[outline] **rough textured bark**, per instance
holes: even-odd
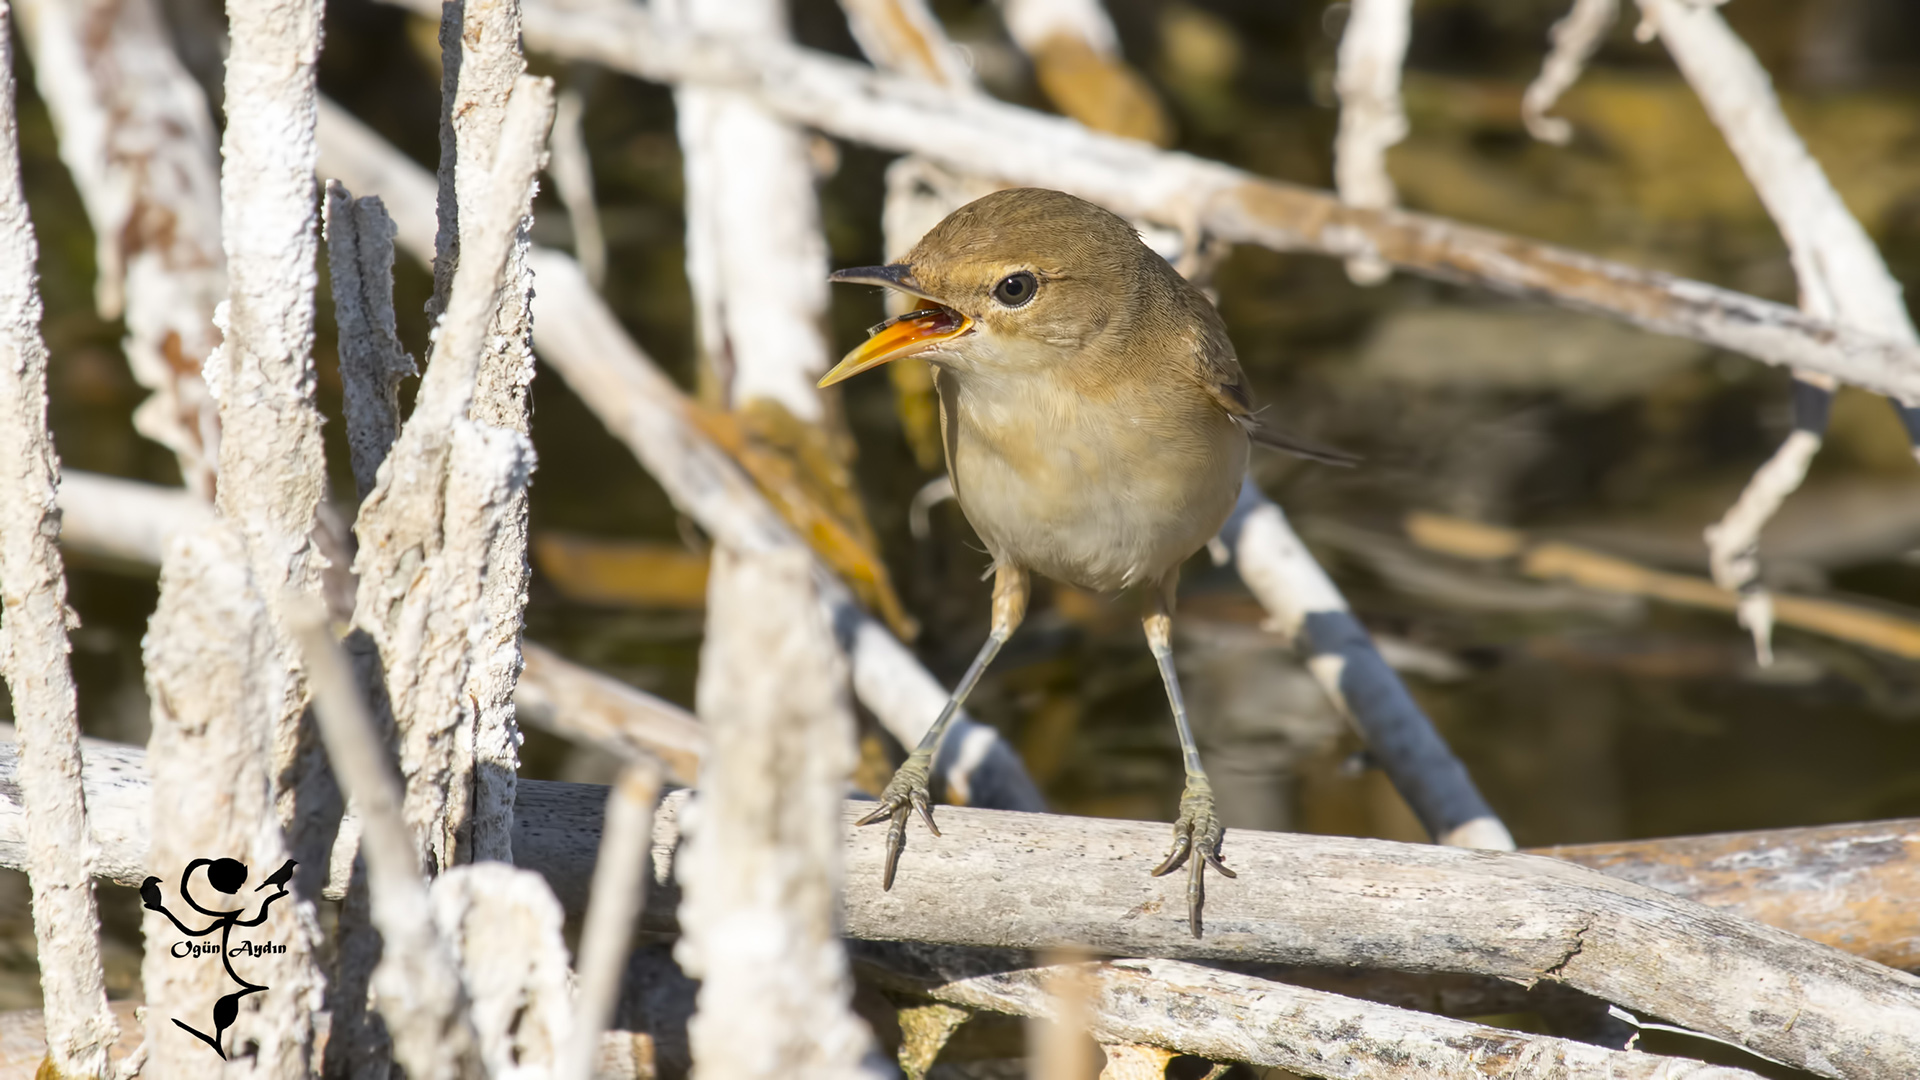
[[[486,756],[473,681],[490,668],[491,650],[472,651],[475,639],[486,641],[496,623],[486,583],[497,565],[495,540],[513,521],[531,465],[531,449],[525,434],[480,420],[480,378],[501,299],[520,295],[512,282],[502,282],[526,216],[552,110],[551,84],[524,76],[516,86],[498,141],[500,152],[476,204],[468,209],[470,231],[437,336],[436,356],[421,383],[416,407],[362,509],[356,530],[362,543],[355,567],[360,579],[356,622],[379,646],[400,738],[407,785],[406,815],[430,874],[475,857],[479,823],[509,821],[511,813],[484,801],[476,786],[475,762],[499,762]],[[505,837],[493,837],[485,851],[496,855],[508,846]]]
[[[526,67],[520,47],[519,0],[461,0],[445,5],[441,14],[443,91],[434,295],[429,313],[449,311],[453,276],[465,254],[482,241],[478,230],[503,226],[481,218],[498,152],[508,134],[503,130],[510,98]],[[511,697],[522,663],[520,643],[528,577],[526,492],[523,484],[508,493],[501,518],[488,543],[482,598],[486,622],[474,643],[465,689],[475,711],[470,768],[473,776],[472,853],[476,859],[509,859],[512,791],[517,773],[519,738]],[[515,435],[529,448],[525,467],[531,468],[527,390],[534,374],[529,305],[533,284],[528,262],[531,202],[522,205],[503,267],[499,298],[485,342],[468,416],[476,425]],[[541,126],[542,147],[551,122]]]
[[[1340,123],[1334,146],[1336,191],[1348,205],[1381,210],[1394,206],[1398,197],[1386,165],[1386,151],[1406,137],[1408,124],[1400,98],[1400,79],[1411,31],[1411,0],[1352,0],[1339,47],[1335,86],[1341,102]],[[1379,284],[1390,275],[1390,266],[1375,256],[1361,256],[1347,260],[1348,275],[1358,284]]]
[[[889,950],[863,969],[897,985],[963,1007],[1040,1018],[1056,1017],[1060,1004],[1047,988],[1068,973],[1085,993],[1081,1007],[1087,1029],[1097,1040],[1148,1044],[1215,1060],[1244,1062],[1341,1080],[1477,1080],[1492,1075],[1580,1080],[1760,1080],[1754,1072],[1685,1059],[1619,1050],[1440,1017],[1176,961],[1139,959],[1077,965],[1069,969],[985,964],[970,951],[913,946]],[[1115,1072],[1113,1076],[1162,1076],[1161,1072]]]
[[[553,1074],[558,1052],[570,1037],[572,1003],[560,905],[538,875],[497,862],[483,862],[453,868],[436,879],[430,889],[433,918],[443,939],[450,942],[471,1000],[471,1014],[487,1076],[509,1080],[545,1080]]]
[[[338,181],[327,181],[325,205],[331,287],[339,333],[339,360],[347,436],[357,491],[362,500],[368,496],[400,428],[399,388],[402,381],[419,373],[398,337],[393,306],[392,268],[395,227],[377,195],[357,199]]]
[[[674,954],[686,974],[701,981],[697,1010],[689,1025],[695,1078],[829,1078],[873,1075],[859,1066],[871,1048],[871,1033],[851,1009],[852,984],[836,921],[842,882],[841,797],[857,756],[845,664],[815,596],[813,561],[801,550],[774,551],[745,556],[719,546],[710,585],[708,632],[702,648],[697,700],[713,744],[701,770],[697,815],[690,816],[686,849],[673,860],[682,895],[677,914],[682,935]]]
[[[1221,533],[1241,576],[1282,633],[1305,655],[1307,667],[1334,703],[1360,730],[1372,755],[1437,842],[1454,846],[1512,850],[1514,841],[1395,672],[1386,663],[1336,587],[1290,527],[1283,512],[1248,478],[1243,482],[1239,503]]]
[[[150,848],[130,855],[139,878],[154,871],[157,896],[193,930],[208,924],[186,903],[186,890],[212,900],[206,872],[184,873],[193,860],[231,858],[245,865],[246,920],[256,917],[264,900],[255,886],[292,857],[277,820],[271,730],[260,721],[284,705],[284,661],[272,618],[252,571],[239,525],[221,518],[172,541],[162,568],[159,603],[145,640],[146,683],[154,706],[147,762],[152,773],[151,800],[138,811],[150,824]],[[312,905],[296,895],[268,903],[265,923],[252,929],[235,928],[233,941],[186,937],[164,914],[149,910],[143,922],[146,951],[142,971],[152,1076],[207,1075],[209,1047],[173,1023],[176,1019],[221,1038],[229,1059],[222,1076],[306,1080],[311,1070],[314,1017],[323,1004],[312,952],[319,933]],[[241,958],[234,965],[248,981],[268,988],[240,998],[237,1021],[223,1034],[215,1029],[215,1001],[237,990],[220,965],[174,953],[190,944],[236,946],[243,942],[285,948],[285,952]]]
[[[1920,398],[1920,348],[1739,293],[1425,215],[1345,207],[1329,194],[1262,178],[1223,165],[1091,132],[1076,124],[970,95],[964,97],[806,49],[766,42],[732,42],[680,33],[637,8],[568,8],[542,0],[523,9],[528,44],[655,81],[726,86],[749,92],[783,119],[885,149],[919,154],[956,168],[990,172],[1004,180],[1068,190],[1132,217],[1203,232],[1221,240],[1337,256],[1376,255],[1408,271],[1550,302],[1735,351],[1768,363],[1818,371],[1877,392]]]
[[[19,737],[19,782],[25,807],[29,884],[44,1003],[48,1066],[59,1077],[96,1077],[108,1074],[107,1050],[118,1034],[107,1004],[97,911],[90,874],[91,845],[81,774],[80,730],[69,653],[66,583],[60,551],[56,488],[59,466],[47,424],[47,352],[40,330],[42,308],[36,280],[37,244],[21,186],[10,29],[0,22],[0,463],[0,624],[0,674],[4,674]]]
[[[327,561],[311,540],[326,481],[312,352],[318,243],[314,177],[315,69],[320,44],[321,0],[234,0],[228,10],[231,38],[225,85],[227,124],[222,141],[221,232],[229,269],[229,295],[216,320],[225,335],[204,368],[222,425],[217,506],[240,530],[258,594],[269,599],[275,653],[263,675],[275,681],[278,703],[261,716],[271,730],[277,810],[296,857],[311,871],[324,859],[338,814],[337,793],[309,724],[303,721],[307,693],[296,647],[272,611],[282,592],[319,593]],[[302,890],[313,883],[303,873]]]
[[[307,611],[295,624],[312,679],[321,735],[341,784],[359,819],[357,848],[365,865],[372,923],[380,933],[381,950],[373,981],[393,1045],[393,1055],[409,1076],[423,1080],[456,1080],[486,1076],[459,969],[435,926],[413,839],[402,816],[403,791],[391,765],[386,743],[362,702],[360,681],[330,632],[324,611]],[[359,1060],[354,1075],[384,1072],[384,1064]]]
[[[1070,942],[1113,954],[1291,964],[1320,969],[1387,967],[1414,972],[1464,971],[1524,982],[1557,982],[1748,1046],[1825,1075],[1905,1077],[1914,1073],[1920,980],[1748,920],[1741,913],[1781,915],[1784,892],[1802,895],[1786,928],[1835,935],[1851,948],[1895,949],[1916,935],[1904,902],[1920,847],[1920,821],[1881,822],[1878,837],[1856,838],[1876,856],[1836,868],[1826,830],[1798,830],[1754,840],[1770,870],[1754,889],[1703,893],[1728,909],[1715,910],[1549,858],[1341,838],[1236,832],[1241,879],[1209,891],[1212,932],[1202,942],[1189,937],[1166,885],[1145,876],[1165,845],[1159,825],[956,809],[941,812],[952,842],[929,846],[913,875],[885,894],[877,886],[885,838],[848,828],[847,931],[852,937],[1030,948]],[[528,781],[519,788],[516,849],[520,864],[545,876],[568,911],[583,910],[606,797],[604,787]],[[101,876],[132,883],[144,874],[145,786],[139,750],[88,741],[86,779]],[[679,892],[671,882],[685,792],[667,798],[655,826],[648,928],[668,933]],[[0,865],[19,866],[24,858],[10,744],[0,743]],[[1899,904],[1867,910],[1853,933],[1841,930],[1827,897],[1872,895],[1878,882]],[[1722,846],[1722,865],[1739,862],[1737,837],[1644,842],[1646,862],[1684,863],[1685,858],[1653,853],[1698,844]],[[1661,884],[1692,888],[1701,875],[1668,873]],[[1461,1006],[1476,1014],[1488,1011],[1483,994]],[[1868,942],[1882,932],[1898,935],[1895,942]],[[850,802],[847,822],[866,808]]]
[[[536,247],[530,257],[542,284],[536,295],[536,342],[544,358],[660,482],[677,505],[719,543],[742,551],[802,544],[740,469],[689,420],[686,398],[623,329],[570,258]],[[847,646],[856,694],[902,744],[913,746],[947,700],[947,692],[891,633],[862,609],[842,583],[823,579],[820,592],[830,609],[830,623]],[[357,189],[381,191],[396,219],[401,245],[420,258],[428,250],[431,186],[419,169],[348,115],[329,107],[322,130],[328,172],[349,178]],[[943,749],[942,772],[950,797],[972,804],[1014,809],[1042,809],[1044,804],[1013,750],[988,726],[957,719]]]
[[[202,366],[220,339],[213,322],[216,307],[227,295],[216,136],[204,93],[176,55],[164,21],[153,0],[27,0],[14,6],[35,59],[36,83],[54,121],[60,151],[86,209],[96,240],[96,306],[103,320],[124,317],[128,333],[124,346],[135,379],[153,395],[134,412],[135,430],[175,452],[185,486],[206,501],[213,498],[221,429],[216,404],[202,376]]]

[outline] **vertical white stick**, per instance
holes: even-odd
[[[575,256],[588,280],[597,290],[605,284],[607,249],[596,200],[589,152],[584,131],[585,93],[579,86],[568,86],[559,96],[550,144],[549,174],[555,183],[555,191],[567,211],[573,237]]]
[[[609,793],[604,826],[576,961],[580,988],[574,1012],[575,1026],[563,1056],[556,1080],[592,1080],[602,1037],[612,1019],[626,967],[635,923],[645,905],[649,876],[653,817],[661,786],[661,767],[653,760],[642,758],[626,764]]]
[[[721,385],[726,405],[734,408],[758,398],[773,400],[802,421],[820,422],[826,414],[814,384],[832,360],[823,327],[828,304],[827,258],[805,133],[775,118],[746,95],[724,90],[685,87],[675,92],[685,173],[688,268],[701,350]],[[786,39],[787,6],[780,0],[661,0],[659,13],[700,31],[746,39]]]
[[[520,237],[552,114],[551,82],[523,76],[517,83],[498,137],[499,152],[475,203],[466,210],[471,225],[438,330],[435,359],[422,379],[415,408],[362,507],[357,532],[362,543],[355,567],[360,579],[355,620],[380,646],[407,779],[406,813],[430,873],[473,858],[482,821],[511,824],[476,788],[475,758],[486,761],[478,729],[474,675],[488,657],[473,655],[474,640],[485,640],[495,624],[485,582],[496,569],[494,541],[511,520],[530,467],[531,449],[524,434],[471,419],[480,402],[478,384],[502,298],[517,297],[517,288],[503,280]]]
[[[222,308],[224,340],[207,362],[205,377],[219,403],[222,431],[217,506],[241,531],[259,595],[275,598],[284,591],[319,592],[325,562],[310,539],[326,480],[320,417],[314,402],[313,334],[318,242],[315,191],[315,69],[320,42],[321,0],[234,0],[228,5],[231,40],[225,83],[226,128],[222,145],[222,234],[229,265],[229,298]],[[316,808],[334,797],[319,749],[300,735],[307,694],[296,647],[275,621],[275,658],[262,675],[275,681],[278,703],[262,719],[271,729],[278,811],[309,871],[325,859],[329,816]]]
[[[1370,209],[1387,209],[1396,203],[1396,192],[1386,167],[1386,151],[1406,136],[1407,124],[1400,96],[1401,71],[1409,41],[1412,0],[1352,0],[1338,53],[1336,87],[1341,103],[1340,123],[1335,145],[1335,181],[1340,198],[1349,204]],[[1360,285],[1378,284],[1388,278],[1391,266],[1376,256],[1359,256],[1346,261],[1349,277]]]
[[[209,1046],[175,1024],[177,1020],[219,1040],[229,1060],[222,1076],[306,1080],[311,1071],[313,1019],[323,1002],[311,952],[319,934],[311,904],[257,889],[291,857],[276,814],[270,730],[262,721],[283,704],[282,658],[271,616],[251,573],[244,539],[237,524],[218,518],[171,541],[161,572],[160,600],[145,640],[146,679],[154,708],[147,763],[152,785],[150,869],[154,874],[142,892],[195,932],[218,921],[193,909],[187,893],[205,907],[224,908],[205,868],[182,876],[195,859],[234,859],[244,865],[246,875],[234,897],[245,905],[242,918],[252,919],[267,903],[267,920],[258,926],[189,937],[156,907],[145,915],[142,982],[148,1005],[149,1076],[208,1076],[215,1060]],[[229,956],[237,974],[265,990],[242,997],[233,1027],[220,1031],[216,1001],[240,990],[215,955],[190,954],[192,945],[231,950],[245,942],[286,951]]]
[[[212,320],[216,307],[227,294],[216,135],[203,91],[178,59],[155,0],[27,0],[15,7],[35,62],[36,82],[54,120],[60,151],[82,199],[96,239],[96,305],[103,319],[125,318],[127,335],[124,346],[134,377],[153,394],[134,415],[135,430],[175,452],[186,487],[210,502],[214,495],[220,428],[216,406],[201,370],[219,339]]]
[[[47,352],[39,330],[42,311],[36,280],[37,244],[21,187],[10,33],[0,4],[0,462],[0,576],[1,617],[0,666],[10,692],[19,741],[21,798],[26,812],[27,854],[50,1070],[61,1077],[101,1077],[108,1073],[107,1047],[117,1038],[117,1026],[107,1005],[96,908],[90,873],[93,851],[81,781],[81,760],[75,692],[68,657],[66,585],[58,544],[59,520],[55,504],[58,464],[47,426]]]
[[[702,766],[700,792],[676,867],[683,889],[676,957],[689,975],[702,980],[698,1010],[689,1027],[696,1080],[856,1077],[870,1045],[870,1033],[850,1009],[852,985],[837,928],[843,853],[841,795],[856,758],[846,668],[817,600],[812,560],[801,550],[764,552],[748,558],[717,547],[697,692],[698,710],[711,731],[712,747]]]
[[[520,48],[519,0],[462,0],[444,5],[441,30],[443,69],[439,216],[433,312],[450,303],[452,277],[464,253],[478,242],[477,229],[494,227],[478,220],[500,145],[510,97],[527,66]],[[522,664],[520,640],[528,577],[526,492],[510,491],[500,521],[489,542],[482,598],[485,620],[468,667],[466,693],[474,709],[472,746],[461,750],[473,787],[471,839],[473,858],[510,860],[511,814],[520,738],[512,707],[513,688]],[[532,215],[529,201],[512,232],[499,299],[479,367],[468,416],[476,425],[519,436],[531,461],[527,393],[533,374],[530,315],[532,276],[526,264]]]

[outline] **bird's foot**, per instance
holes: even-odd
[[[932,750],[915,750],[899,768],[882,793],[878,807],[860,819],[855,825],[863,826],[890,819],[882,890],[890,890],[905,843],[907,825],[912,812],[917,811],[934,836],[941,835],[931,813],[930,778],[933,757]]]
[[[1238,876],[1220,860],[1225,828],[1216,814],[1210,785],[1205,777],[1189,775],[1181,801],[1180,814],[1174,826],[1175,839],[1167,858],[1153,873],[1156,878],[1170,873],[1185,863],[1189,864],[1188,899],[1190,929],[1196,939],[1202,937],[1202,910],[1204,902],[1204,868],[1209,865],[1230,879]]]

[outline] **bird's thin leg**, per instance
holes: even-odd
[[[1225,830],[1216,813],[1210,784],[1205,774],[1188,718],[1174,665],[1171,644],[1171,615],[1174,581],[1168,580],[1154,591],[1149,612],[1143,619],[1145,632],[1166,689],[1182,749],[1185,781],[1173,846],[1164,862],[1152,872],[1154,877],[1166,875],[1186,863],[1190,864],[1188,887],[1189,925],[1194,938],[1201,938],[1204,897],[1204,868],[1209,865],[1229,878],[1238,876],[1220,860]]]
[[[1029,594],[1029,577],[1024,569],[1003,564],[996,567],[992,625],[989,636],[942,711],[883,791],[878,807],[857,822],[859,826],[890,819],[883,889],[890,890],[905,842],[907,822],[916,809],[933,835],[940,836],[930,808],[930,779],[934,755],[950,723],[994,658],[1024,618]]]

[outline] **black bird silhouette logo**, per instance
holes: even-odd
[[[191,894],[189,880],[197,869],[206,867],[206,882],[225,896],[236,895],[250,874],[245,864],[233,858],[199,859],[190,862],[180,877],[179,894],[186,904],[215,921],[200,930],[191,928],[166,908],[157,875],[146,878],[140,890],[145,907],[165,915],[183,934],[197,938],[220,932],[219,954],[226,973],[241,989],[216,1000],[213,1010],[214,1033],[210,1035],[174,1018],[174,1024],[208,1044],[224,1061],[227,1056],[220,1039],[237,1018],[240,998],[269,989],[265,984],[252,984],[238,975],[233,966],[229,940],[233,927],[254,927],[266,922],[273,902],[289,894],[287,887],[297,863],[290,859],[254,889],[255,894],[272,887],[275,891],[261,902],[257,913],[252,919],[242,919],[248,904],[232,910],[217,910],[200,904]],[[199,948],[193,947],[192,954],[197,956]]]

